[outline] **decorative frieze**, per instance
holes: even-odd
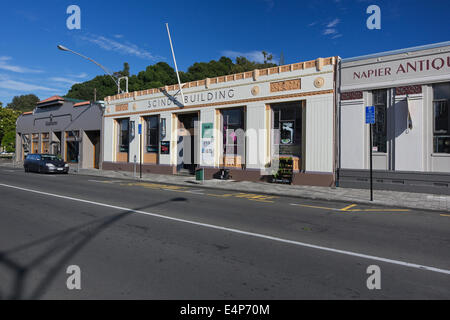
[[[399,87],[395,88],[396,95],[398,96],[414,94],[421,94],[422,92],[422,86],[420,85],[410,85],[412,86],[407,86]]]
[[[341,93],[341,99],[342,101],[353,100],[363,99],[363,92],[361,91],[353,91],[351,92],[345,92]]]
[[[121,105],[116,105],[115,107],[115,111],[118,112],[128,111],[128,104],[119,104]]]
[[[296,79],[292,80],[289,80],[276,82],[272,82],[270,85],[270,91],[271,93],[285,91],[296,90],[300,90],[301,88],[301,79]]]

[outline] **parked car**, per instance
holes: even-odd
[[[69,171],[69,165],[67,164],[56,155],[44,154],[28,154],[24,162],[24,166],[25,172],[30,172],[32,171],[42,173],[62,173],[67,174]]]

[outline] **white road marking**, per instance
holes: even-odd
[[[0,183],[0,186],[43,195],[69,200],[105,207],[123,211],[132,212],[158,218],[199,226],[212,229],[224,231],[278,242],[285,243],[308,248],[317,249],[323,251],[332,252],[355,257],[398,265],[406,267],[429,271],[450,275],[450,270],[443,269],[396,260],[374,256],[343,250],[320,246],[281,238],[267,235],[214,225],[161,215],[133,209],[111,205],[103,203],[65,196],[24,188]]]

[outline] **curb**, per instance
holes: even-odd
[[[327,197],[293,194],[285,194],[274,192],[259,190],[255,191],[242,188],[238,186],[233,187],[229,186],[221,187],[204,185],[200,183],[174,182],[161,182],[148,179],[136,179],[130,176],[118,177],[105,176],[100,174],[86,173],[80,172],[82,173],[71,173],[78,175],[118,179],[133,181],[141,181],[159,183],[163,183],[169,185],[184,186],[193,187],[193,186],[204,189],[208,189],[224,191],[247,192],[275,196],[279,196],[302,199],[315,200],[321,200],[332,201],[342,203],[346,203],[351,202],[356,204],[373,205],[385,207],[403,208],[415,210],[422,210],[434,212],[450,212],[450,211],[443,209],[436,209],[424,207],[417,207],[409,206],[406,204],[402,205],[396,204],[389,204],[376,200],[372,202],[368,200],[358,199],[336,199]]]
[[[390,204],[377,200],[372,202],[368,200],[349,198],[351,199],[345,198],[334,199],[336,198],[317,195],[299,194],[289,194],[260,190],[250,190],[236,186],[214,186],[204,185],[193,181],[193,183],[172,181],[174,182],[157,181],[149,179],[137,179],[130,176],[113,177],[108,175],[98,174],[91,172],[69,172],[73,175],[89,176],[133,181],[142,181],[158,183],[162,183],[170,185],[193,187],[222,191],[233,191],[237,192],[254,193],[273,196],[279,196],[299,199],[318,200],[331,201],[341,203],[346,203],[351,202],[356,204],[373,205],[384,207],[404,208],[414,210],[422,210],[432,212],[450,212],[450,210],[444,209],[435,209],[435,208],[411,206],[407,204]],[[13,166],[11,164],[0,163],[0,167],[11,168],[20,168],[17,166]],[[115,173],[117,171],[109,171]]]

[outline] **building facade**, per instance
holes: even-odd
[[[80,102],[58,96],[54,96],[45,100],[39,102],[34,110],[23,114],[18,119],[16,125],[16,161],[21,162],[27,154],[37,153],[56,154],[61,156],[67,163],[79,165],[82,168],[99,168],[101,161],[101,131],[103,110],[102,106],[96,103],[84,102]]]
[[[178,85],[123,94],[105,98],[103,164],[102,169],[131,171],[142,161],[143,172],[172,174],[191,173],[200,168],[205,169],[205,179],[213,178],[221,169],[229,169],[233,180],[265,181],[281,158],[287,158],[293,162],[293,184],[332,186],[335,181],[335,135],[336,103],[335,94],[337,58],[331,57],[305,62],[208,79],[183,84],[184,104],[180,103],[182,98]]]
[[[450,42],[342,60],[339,69],[340,102],[339,107],[339,156],[338,185],[342,187],[368,187],[369,182],[368,174],[370,149],[373,153],[374,175],[374,186],[379,189],[412,191],[450,194],[450,116],[449,112],[450,92]],[[365,106],[375,106],[376,122],[373,126],[373,143],[369,146],[370,136],[369,126],[365,124]]]

